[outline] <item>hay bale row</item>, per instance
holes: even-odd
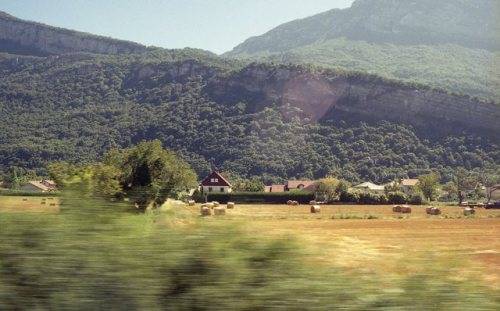
[[[202,206],[201,209],[201,216],[210,216],[212,215],[212,211],[209,207],[205,206]]]
[[[214,208],[214,215],[218,216],[225,215],[226,213],[226,209],[223,207],[218,206]]]
[[[440,208],[431,206],[430,206],[426,208],[426,214],[431,215],[440,215],[441,213],[441,212]]]
[[[310,212],[314,214],[315,213],[320,213],[321,211],[321,206],[317,205],[312,205],[310,208]]]
[[[475,210],[472,208],[468,207],[464,209],[464,215],[466,216],[470,216],[475,214]]]
[[[406,205],[400,206],[401,205],[396,205],[394,206],[393,207],[393,212],[399,213],[410,214],[412,213],[412,210],[410,206]]]

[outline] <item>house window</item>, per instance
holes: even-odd
[[[208,190],[210,192],[212,192],[212,187],[209,187]]]
[[[220,189],[220,192],[224,192],[224,188],[222,186]]]

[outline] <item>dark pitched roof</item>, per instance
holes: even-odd
[[[232,187],[232,185],[219,173],[214,171],[202,181],[201,185],[204,186],[219,186],[223,187],[224,186]]]

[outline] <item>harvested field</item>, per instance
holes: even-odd
[[[0,212],[46,212],[55,213],[59,212],[59,202],[57,198],[52,199],[48,201],[48,197],[33,197],[11,196],[0,196]],[[42,204],[43,201],[46,204]]]
[[[264,205],[242,205],[236,210],[232,210],[224,217],[216,220],[226,222],[244,222],[248,231],[265,232],[269,236],[295,236],[307,246],[313,261],[324,265],[333,264],[364,273],[382,273],[389,283],[392,277],[397,278],[403,275],[426,272],[432,273],[433,269],[444,271],[457,278],[477,278],[489,286],[500,289],[500,210],[477,209],[476,214],[469,218],[463,216],[463,207],[441,207],[442,214],[438,216],[426,215],[426,206],[412,206],[412,214],[403,215],[392,212],[392,206],[369,206],[357,205],[321,206],[321,214],[310,214],[310,206]]]

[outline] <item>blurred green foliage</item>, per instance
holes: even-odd
[[[430,266],[426,273],[407,278],[391,279],[376,273],[361,276],[334,266],[315,265],[309,260],[298,242],[291,239],[271,239],[259,234],[244,233],[235,225],[223,225],[198,218],[180,207],[170,207],[144,214],[130,214],[127,207],[93,199],[74,192],[63,195],[61,213],[57,215],[1,214],[0,222],[0,309],[5,310],[335,310],[461,310],[492,310],[499,307],[498,296],[492,290],[468,281],[455,281]],[[191,224],[179,226],[181,222]]]

